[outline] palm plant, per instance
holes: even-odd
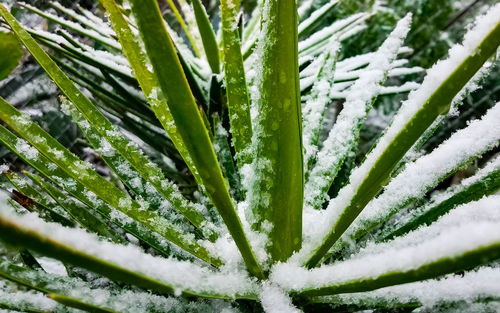
[[[498,308],[498,268],[495,262],[500,256],[500,199],[493,194],[500,188],[500,158],[492,155],[500,140],[500,104],[493,107],[480,119],[471,121],[427,155],[421,148],[448,116],[457,115],[462,98],[472,91],[493,66],[500,41],[500,5],[491,6],[487,14],[479,16],[460,45],[453,46],[448,57],[429,69],[421,85],[404,78],[423,69],[406,67],[404,40],[410,28],[411,14],[402,19],[376,51],[342,59],[338,56],[343,41],[364,30],[364,23],[380,9],[348,16],[322,28],[322,21],[339,1],[331,0],[314,10],[314,1],[263,0],[245,22],[237,0],[220,0],[219,39],[200,0],[167,2],[181,30],[177,33],[167,24],[155,0],[100,0],[111,25],[84,8],[76,11],[51,1],[53,9],[72,20],[21,2],[17,5],[60,26],[56,33],[22,26],[5,6],[0,4],[3,27],[19,40],[60,89],[61,109],[78,125],[88,144],[100,157],[109,171],[102,173],[60,143],[22,112],[0,97],[0,142],[33,169],[17,173],[2,165],[4,185],[13,198],[0,209],[0,237],[7,245],[0,266],[0,277],[17,284],[0,284],[0,307],[25,312],[64,312],[78,309],[93,312],[249,311],[288,312],[327,310],[425,310],[435,308],[453,310]],[[408,98],[362,162],[356,163],[360,132],[378,95],[410,92]],[[479,158],[486,164],[472,176],[427,198],[428,194],[450,175]],[[394,78],[399,84],[383,86],[388,77]]]

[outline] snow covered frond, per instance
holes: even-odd
[[[21,6],[32,12],[48,19],[69,29],[83,35],[93,39],[113,49],[120,50],[121,48],[120,44],[108,34],[104,35],[92,29],[88,29],[82,26],[81,24],[73,22],[57,15],[53,14],[49,12],[42,11],[37,8],[26,3],[20,2],[16,2]]]
[[[339,114],[335,123],[323,145],[323,149],[319,151],[305,186],[305,210],[318,209],[325,200],[326,193],[334,179],[343,161],[356,144],[359,130],[371,107],[374,99],[377,95],[380,87],[386,78],[392,62],[395,58],[409,30],[411,19],[411,14],[400,21],[388,38],[373,56],[366,70],[361,73],[360,77],[350,89],[343,109]],[[306,152],[306,166],[310,166],[311,159],[315,155],[314,151]]]
[[[500,269],[496,267],[482,267],[475,271],[468,272],[462,275],[458,274],[448,275],[438,280],[430,280],[422,282],[410,283],[402,285],[382,288],[377,290],[363,293],[349,293],[332,296],[319,297],[312,300],[313,302],[330,304],[332,309],[344,305],[356,307],[360,309],[379,306],[384,307],[387,305],[417,307],[421,309],[437,310],[442,302],[465,302],[469,304],[480,303],[489,299],[495,299],[500,292],[499,286],[497,282],[500,278]],[[476,309],[481,310],[480,305]]]
[[[144,287],[154,289],[161,293],[183,293],[217,298],[248,297],[255,297],[255,287],[245,274],[241,272],[219,272],[189,262],[166,258],[155,257],[143,252],[140,248],[130,245],[126,246],[114,244],[100,239],[96,236],[83,230],[63,227],[57,224],[44,222],[31,213],[23,216],[7,215],[3,211],[0,220],[2,231],[11,231],[13,243],[19,240],[31,240],[40,242],[38,247],[34,245],[30,249],[41,250],[47,243],[55,247],[50,256],[55,257],[61,257],[81,264],[94,263],[94,271],[112,279],[119,277],[116,273],[121,273],[125,282]]]
[[[431,223],[457,206],[480,198],[485,195],[489,195],[495,193],[500,187],[500,155],[489,162],[473,176],[463,180],[457,185],[453,185],[444,191],[431,194],[431,199],[417,208],[404,212],[395,219],[391,219],[385,226],[374,235],[378,238],[392,238],[413,230],[422,225]]]
[[[500,120],[498,50],[500,43],[500,4],[480,7],[436,1],[241,0],[132,0],[64,1],[60,0],[19,2],[0,0],[0,286],[0,311],[66,313],[80,311],[115,313],[192,312],[228,312],[411,311],[498,311],[500,243]],[[465,31],[463,41],[450,49],[447,57],[433,65]],[[473,15],[478,16],[471,26],[462,25]]]
[[[493,108],[480,120],[473,121],[466,128],[455,133],[446,141],[429,154],[422,157],[413,162],[406,165],[403,171],[393,178],[378,197],[371,201],[345,233],[337,244],[339,248],[347,242],[358,239],[376,226],[383,222],[410,203],[421,198],[441,181],[463,166],[487,151],[499,145],[500,141],[500,103]]]
[[[411,92],[408,98],[403,104],[391,124],[386,130],[360,166],[353,170],[349,178],[349,182],[330,203],[326,213],[314,213],[318,215],[310,225],[322,225],[316,228],[312,246],[314,254],[307,262],[309,266],[315,265],[339,238],[357,216],[386,183],[392,171],[399,161],[425,131],[440,115],[449,111],[451,102],[455,96],[474,75],[476,71],[470,71],[470,66],[475,66],[475,70],[479,70],[487,60],[496,50],[496,46],[489,46],[488,41],[479,39],[484,37],[493,38],[499,30],[499,24],[495,14],[500,13],[500,5],[496,5],[486,15],[479,17],[475,27],[466,34],[462,45],[458,45],[451,49],[450,56],[445,60],[438,62],[427,74],[421,86],[416,90]],[[461,84],[456,84],[452,78],[461,77]],[[482,54],[482,62],[475,61]]]
[[[324,57],[318,60],[324,59],[318,73],[310,76],[314,82],[311,92],[306,101],[302,106],[303,126],[303,146],[305,150],[304,165],[306,172],[306,176],[314,156],[315,156],[326,110],[332,99],[330,98],[332,86],[334,85],[335,70],[338,54],[339,47],[338,43],[333,42],[330,49]]]
[[[17,308],[25,310],[30,310],[36,309],[41,311],[52,312],[61,312],[63,308],[62,305],[58,307],[58,304],[41,293],[29,291],[27,292],[15,290],[10,290],[5,283],[1,282],[0,285],[0,307],[5,308]]]
[[[316,269],[309,270],[290,264],[280,264],[275,266],[270,280],[286,289],[302,295],[322,295],[342,293],[367,291],[391,285],[405,283],[454,272],[461,269],[479,265],[497,257],[500,240],[500,203],[497,195],[461,206],[428,228],[423,228],[391,242],[371,245],[349,259],[332,265],[326,265]],[[487,251],[482,258],[472,257]]]
[[[164,310],[171,312],[184,312],[184,310],[196,310],[200,311],[222,309],[232,312],[239,312],[236,308],[219,300],[203,300],[191,301],[169,296],[162,296],[136,290],[132,288],[121,288],[104,279],[90,275],[80,278],[57,274],[46,273],[42,268],[36,269],[27,269],[8,262],[2,261],[0,265],[0,275],[10,274],[12,278],[33,289],[41,289],[41,292],[23,292],[15,291],[4,284],[0,288],[1,299],[0,304],[13,308],[36,309],[49,312],[68,312],[66,306],[58,305],[56,301],[69,305],[78,305],[81,309],[90,310],[97,308],[114,312],[136,312],[144,309],[153,311]],[[43,292],[48,292],[48,298]]]

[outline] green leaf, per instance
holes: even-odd
[[[48,294],[57,290],[51,291],[47,289],[58,285],[67,286],[63,277],[53,276],[44,272],[36,270],[32,270],[4,261],[0,262],[0,277],[11,281],[37,291]],[[110,310],[103,308],[94,305],[66,295],[58,294],[56,295],[64,299],[67,303],[59,302],[83,310],[90,312],[105,313],[115,312]],[[23,312],[43,312],[45,311],[31,310],[23,307]],[[69,289],[60,288],[56,291],[60,293],[68,292]],[[0,298],[0,304],[2,304],[2,300]],[[78,286],[70,286],[74,288]]]
[[[25,266],[31,269],[45,271],[36,259],[29,251],[25,249],[21,249],[19,253],[20,257],[22,261]]]
[[[29,202],[22,206],[31,211],[33,210],[41,213],[46,218],[50,220],[66,226],[74,226],[75,223],[67,213],[51,199],[49,195],[41,191],[36,189],[20,176],[13,172],[8,172],[4,174],[18,191],[21,193],[19,194],[13,194],[18,198],[22,196],[29,198],[27,199],[21,199]],[[30,201],[34,201],[34,203],[29,203]]]
[[[220,265],[220,261],[216,258],[212,258],[206,249],[187,236],[168,220],[153,212],[145,210],[127,194],[113,185],[98,174],[87,164],[83,162],[34,123],[26,116],[22,114],[0,97],[0,118],[13,129],[26,139],[42,153],[76,180],[80,182],[109,204],[191,253],[202,259],[215,265]],[[61,90],[95,128],[135,167],[139,169],[156,180],[156,185],[161,184],[162,173],[159,169],[146,159],[130,141],[114,127],[111,123],[76,87],[70,79],[59,69],[55,63],[2,5],[0,5],[0,13],[26,47]],[[166,192],[170,186],[165,186]]]
[[[62,207],[84,228],[90,231],[98,234],[115,242],[122,243],[126,243],[125,239],[105,223],[101,218],[90,212],[85,205],[66,195],[62,191],[43,180],[40,176],[27,172],[24,173],[45,191],[52,196],[55,201]]]
[[[176,186],[165,178],[159,169],[154,169],[152,164],[143,155],[137,151],[132,151],[130,143],[123,145],[127,139],[122,141],[121,149],[117,151],[106,140],[109,136],[102,137],[92,123],[88,123],[84,116],[66,99],[62,97],[62,104],[66,112],[70,114],[81,130],[84,135],[106,163],[116,174],[124,184],[128,186],[136,195],[141,197],[157,212],[162,204],[162,196],[164,197],[186,217],[191,223],[202,231],[214,242],[218,235],[210,228],[208,222],[203,215],[200,207],[185,199]],[[122,149],[128,149],[131,153],[132,158],[124,158]],[[156,191],[150,191],[151,187],[156,188]],[[130,167],[131,162],[134,167]]]
[[[227,130],[223,127],[222,123],[218,117],[218,115],[214,115],[214,129],[215,127],[214,136],[214,144],[215,150],[217,154],[224,174],[227,179],[229,184],[231,187],[230,191],[233,198],[238,201],[242,199],[240,178],[235,166],[232,156],[230,146],[228,140],[228,135]]]
[[[431,95],[424,99],[422,104],[416,112],[405,121],[401,129],[396,129],[396,133],[381,151],[376,149],[378,155],[371,154],[373,163],[366,163],[370,166],[363,178],[357,178],[358,184],[354,186],[355,190],[346,207],[341,208],[341,214],[320,246],[316,248],[312,255],[306,263],[309,268],[314,267],[340,237],[373,197],[377,194],[386,183],[393,169],[426,130],[440,115],[448,112],[452,101],[455,96],[494,53],[500,44],[500,22],[498,22],[476,46],[473,53],[469,55],[458,65],[454,65],[453,70]]]
[[[335,122],[323,144],[323,148],[315,155],[317,143],[313,141],[314,137],[305,135],[306,157],[310,157],[307,165],[317,162],[308,174],[305,189],[305,208],[320,209],[328,196],[328,191],[347,157],[357,148],[361,128],[378,95],[380,87],[385,83],[386,79],[399,50],[402,46],[408,32],[412,17],[408,16],[400,21],[384,42],[372,56],[372,60],[356,82],[348,90],[346,100],[341,111],[336,118]],[[318,103],[313,102],[312,104],[306,103],[306,109],[311,106],[313,111]],[[332,85],[334,79],[330,78],[325,84]],[[322,95],[329,100],[328,94],[330,90],[326,88],[327,95]],[[311,133],[310,128],[304,128],[308,131],[307,135]],[[319,129],[316,133],[318,139]],[[308,118],[307,122],[312,122]]]
[[[4,127],[0,125],[0,141],[8,148],[27,163],[53,182],[58,185],[74,197],[95,210],[112,222],[146,243],[159,252],[166,256],[172,255],[170,244],[162,237],[153,232],[133,219],[128,217],[99,199],[96,194],[90,191],[60,168],[58,165],[50,161],[43,155],[36,153],[36,150],[26,142],[20,139],[9,131]]]
[[[301,290],[296,293],[301,296],[308,297],[344,293],[363,292],[390,286],[439,277],[446,274],[462,271],[482,265],[500,258],[500,241],[489,245],[477,247],[466,251],[461,255],[446,257],[427,263],[422,264],[413,269],[407,270],[397,270],[381,274],[376,277],[367,277],[344,282],[329,286]]]
[[[169,6],[174,13],[175,16],[177,20],[180,24],[186,35],[197,57],[200,57],[200,53],[195,41],[192,35],[189,30],[189,28],[184,19],[175,5],[175,3],[171,0],[166,0]]]
[[[199,173],[204,186],[213,204],[218,210],[241,253],[249,271],[258,278],[264,276],[246,237],[230,196],[208,134],[186,79],[172,42],[167,32],[156,1],[152,0],[141,1],[135,0],[132,4],[132,8],[145,44],[146,50],[154,70],[156,72],[161,90],[156,90],[157,94],[161,91],[165,97],[180,134]],[[170,70],[165,72],[166,67]]]
[[[321,131],[324,125],[323,123],[326,111],[332,100],[329,95],[330,90],[333,86],[338,54],[340,46],[332,42],[331,46],[323,57],[322,65],[316,78],[311,92],[302,108],[303,120],[303,143],[305,151],[304,159],[305,177],[307,182],[309,176],[309,172],[312,167],[318,148]],[[324,88],[325,84],[329,88]]]
[[[113,37],[112,30],[107,27],[103,27],[105,24],[101,22],[98,24],[84,15],[83,15],[63,6],[59,2],[51,1],[49,3],[50,6],[59,11],[78,22],[87,28],[97,32],[106,37]]]
[[[18,65],[21,58],[23,54],[22,47],[18,41],[13,33],[8,32],[0,31],[0,55],[3,55],[0,59],[0,81],[7,77],[14,68]]]
[[[322,6],[313,12],[308,18],[303,21],[301,21],[298,27],[298,36],[299,38],[305,35],[318,26],[322,20],[327,14],[331,12],[334,6],[336,6],[339,1],[337,0],[332,0],[327,2]]]
[[[257,84],[260,94],[256,102],[256,108],[259,113],[256,119],[254,160],[253,169],[255,177],[247,193],[253,193],[250,203],[250,209],[255,218],[254,228],[261,229],[263,221],[269,221],[273,228],[269,235],[269,252],[274,261],[284,261],[301,247],[302,235],[302,213],[304,178],[302,144],[302,127],[298,61],[297,14],[295,0],[266,0],[263,5],[261,38],[259,44],[259,60],[262,64]]]
[[[240,291],[234,292],[230,295],[218,290],[213,290],[208,287],[193,290],[198,287],[196,282],[191,279],[187,283],[175,273],[166,274],[173,282],[168,282],[164,276],[155,277],[143,271],[155,271],[140,265],[142,260],[158,266],[166,266],[172,270],[178,267],[186,271],[191,270],[193,275],[200,275],[200,279],[211,279],[211,275],[223,275],[201,266],[172,259],[156,259],[136,248],[132,249],[122,248],[122,253],[129,253],[129,255],[118,256],[108,253],[121,246],[112,243],[99,241],[92,235],[82,232],[76,240],[80,240],[84,244],[75,246],[74,239],[63,237],[56,239],[49,237],[54,233],[60,233],[68,230],[54,224],[39,224],[44,222],[32,218],[9,216],[3,213],[0,217],[0,236],[5,243],[12,245],[27,248],[49,257],[55,258],[63,262],[78,266],[108,278],[113,281],[121,282],[166,295],[172,294],[177,290],[184,296],[194,296],[223,299],[241,298],[246,299],[255,299],[255,295],[251,292],[247,286],[241,286]],[[0,270],[0,275],[17,282],[23,283],[23,281],[8,272],[5,276]],[[131,257],[137,265],[129,264],[124,268],[122,257]],[[37,290],[47,293],[51,293],[42,283],[40,287],[34,286]],[[89,244],[90,251],[84,250],[85,243]],[[131,270],[135,266],[137,271]],[[187,265],[193,267],[188,269]]]
[[[110,16],[111,22],[121,44],[124,52],[129,62],[145,96],[146,96],[157,118],[160,122],[177,149],[185,161],[196,180],[201,186],[201,179],[198,172],[178,131],[171,113],[165,99],[161,93],[157,93],[159,89],[156,75],[147,68],[147,58],[137,39],[134,35],[118,6],[113,0],[101,0],[101,2]]]
[[[220,71],[219,48],[217,43],[216,36],[208,16],[203,5],[200,0],[191,0],[196,20],[203,44],[206,57],[209,64],[211,68],[213,73],[218,74]]]
[[[44,11],[40,10],[35,7],[25,3],[18,3],[19,5],[32,12],[51,21],[60,25],[81,35],[89,38],[113,50],[120,50],[121,48],[119,44],[114,38],[106,37],[94,31],[87,30],[79,24],[71,22],[51,13]]]
[[[50,160],[56,164],[75,180],[79,182],[109,204],[122,212],[185,250],[202,259],[215,265],[220,265],[220,261],[216,258],[211,257],[207,250],[192,239],[175,225],[168,220],[151,211],[145,210],[127,194],[95,172],[87,163],[83,162],[33,122],[25,115],[18,111],[4,100],[0,97],[0,119],[4,121],[10,127],[17,132],[29,142],[39,151]],[[37,158],[39,153],[32,152],[31,158]]]
[[[405,234],[418,228],[423,225],[429,225],[459,205],[478,200],[485,196],[491,195],[500,189],[500,167],[497,168],[475,182],[466,186],[462,186],[457,190],[452,187],[452,194],[444,201],[437,203],[430,202],[423,206],[425,210],[422,214],[418,215],[407,223],[392,232],[383,239],[388,240]],[[418,212],[419,208],[414,209]]]
[[[47,296],[51,299],[66,306],[93,313],[114,313],[116,312],[105,308],[98,307],[94,305],[90,304],[84,303],[71,297],[64,295],[51,293]]]
[[[56,258],[60,260],[74,265],[79,266],[100,274],[113,280],[129,283],[147,289],[152,289],[161,293],[168,294],[173,293],[173,288],[156,280],[134,272],[98,258],[63,244],[57,241],[44,236],[28,228],[24,228],[5,217],[0,217],[0,235],[4,241],[12,245],[25,247],[47,256]],[[46,292],[48,291],[41,289],[37,289]]]
[[[246,84],[245,72],[241,50],[239,29],[236,27],[237,7],[234,0],[222,0],[220,4],[222,31],[223,57],[224,63],[226,93],[232,137],[236,153],[236,157],[239,168],[251,161],[251,156],[249,156],[249,149],[251,144],[252,132],[252,127],[250,113],[250,104],[247,83]]]

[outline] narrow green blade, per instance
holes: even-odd
[[[59,189],[43,180],[40,176],[27,172],[25,174],[49,194],[50,194],[57,203],[62,207],[83,227],[106,238],[108,238],[115,242],[122,243],[126,243],[125,239],[110,227],[99,217],[91,213],[85,205],[66,195]]]
[[[92,169],[90,165],[82,161],[53,138],[25,115],[18,111],[4,100],[0,97],[0,119],[4,121],[7,125],[17,132],[29,142],[38,150],[32,151],[31,158],[36,159],[39,152],[56,164],[75,180],[79,182],[109,204],[140,223],[196,256],[215,265],[220,265],[220,261],[216,258],[211,257],[209,252],[192,238],[177,227],[168,220],[151,211],[146,210],[136,201],[123,191],[118,188],[112,183],[106,180]]]
[[[218,74],[220,71],[219,48],[217,43],[216,36],[208,16],[202,3],[201,0],[191,0],[196,20],[203,44],[206,57],[209,64],[211,68],[213,73]]]
[[[245,76],[245,72],[241,50],[239,29],[235,26],[237,22],[237,10],[234,0],[222,0],[220,4],[222,31],[223,59],[225,75],[225,81],[227,100],[232,137],[236,153],[236,158],[240,169],[246,164],[251,163],[251,156],[249,155],[252,135],[252,126],[250,114],[250,103],[248,89]]]
[[[259,113],[257,117],[254,131],[255,145],[253,153],[256,157],[253,161],[252,168],[254,177],[247,189],[250,199],[250,209],[255,221],[253,226],[263,231],[262,222],[269,221],[272,227],[269,237],[269,252],[274,261],[284,261],[301,247],[302,235],[302,211],[304,180],[302,142],[302,126],[298,63],[297,13],[295,0],[265,0],[263,5],[261,35],[258,51],[262,65],[257,84],[260,94],[256,102],[256,107]]]
[[[180,134],[192,159],[194,164],[198,170],[204,186],[212,202],[218,210],[241,253],[249,271],[257,277],[264,277],[263,273],[257,261],[243,230],[241,222],[237,214],[230,196],[208,134],[188,84],[175,49],[166,29],[157,4],[155,0],[133,0],[132,5],[132,10],[137,20],[140,31],[143,37],[147,53],[158,79],[161,90],[155,90],[156,94],[162,92],[166,98],[167,102]],[[170,71],[165,71],[166,67]]]
[[[0,140],[5,146],[31,166],[60,187],[80,201],[98,212],[104,217],[131,234],[143,241],[162,254],[168,256],[174,254],[179,256],[179,253],[173,253],[170,242],[166,241],[161,236],[119,211],[110,206],[100,199],[96,194],[84,187],[84,185],[75,180],[57,165],[39,153],[25,141],[17,137],[4,127],[0,125]],[[181,254],[182,259],[186,258],[186,254]],[[176,249],[183,252],[185,250]]]
[[[7,77],[14,68],[18,65],[21,58],[23,54],[22,48],[19,43],[15,37],[15,35],[9,32],[0,31],[0,54],[3,56],[0,60],[0,81]]]
[[[496,51],[500,43],[500,20],[496,14],[500,11],[500,6],[497,6],[489,12],[490,16],[483,17],[488,24],[481,24],[470,32],[465,38],[464,47],[456,47],[463,50],[461,56],[455,51],[448,60],[441,61],[449,67],[445,68],[441,67],[439,83],[434,82],[437,78],[433,77],[423,82],[422,87],[409,96],[408,105],[403,105],[402,109],[375,147],[361,166],[351,174],[351,185],[354,180],[355,186],[346,186],[345,204],[344,208],[338,208],[340,215],[334,222],[331,229],[322,242],[314,251],[306,264],[310,268],[315,266],[340,237],[373,197],[378,193],[387,182],[393,169],[426,130],[439,116],[448,112],[453,98]]]

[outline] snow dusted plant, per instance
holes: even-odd
[[[2,250],[21,256],[16,260],[5,255],[0,262],[0,277],[24,287],[5,282],[0,285],[0,307],[15,311],[38,312],[65,312],[77,309],[93,312],[242,312],[257,311],[274,312],[383,310],[499,310],[500,198],[495,193],[500,187],[500,157],[491,157],[484,167],[470,177],[430,198],[425,196],[442,181],[466,165],[496,148],[500,139],[500,103],[493,107],[480,119],[471,121],[427,155],[420,149],[447,117],[458,114],[461,98],[474,90],[493,65],[500,40],[500,3],[475,20],[462,43],[449,50],[449,56],[430,69],[420,85],[412,81],[393,86],[383,86],[388,77],[403,77],[423,69],[405,67],[405,59],[397,59],[409,51],[403,44],[411,24],[411,14],[403,18],[375,52],[342,59],[338,55],[344,40],[363,30],[366,19],[377,12],[358,13],[324,27],[322,20],[338,3],[331,0],[314,10],[312,1],[264,0],[244,23],[237,0],[220,0],[220,38],[216,34],[200,0],[168,2],[184,33],[182,38],[167,25],[155,0],[100,0],[111,25],[87,10],[74,11],[54,2],[50,4],[60,15],[22,3],[18,5],[63,27],[56,33],[21,26],[6,7],[0,4],[3,27],[13,33],[61,90],[61,109],[73,119],[91,146],[111,171],[103,175],[53,138],[25,114],[0,97],[0,141],[34,170],[15,174],[6,164],[1,167],[10,184],[12,199],[0,208],[0,237],[8,246]],[[378,95],[412,91],[362,163],[350,165],[358,146],[360,131]],[[149,147],[171,147],[167,167],[156,160]],[[193,177],[197,190],[186,190],[182,177]],[[174,171],[183,165],[190,173]],[[331,197],[332,186],[338,187],[338,193]],[[40,44],[54,53],[51,58]]]

